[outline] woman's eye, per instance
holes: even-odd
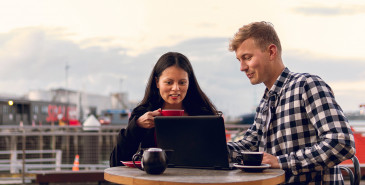
[[[182,81],[181,80],[180,85],[187,85],[188,83],[188,81]]]

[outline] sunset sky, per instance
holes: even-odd
[[[326,0],[322,1],[310,0],[299,1],[285,0],[259,1],[237,0],[206,0],[202,1],[192,0],[179,1],[175,0],[132,1],[120,0],[56,0],[52,1],[40,0],[0,0],[0,90],[0,94],[12,94],[21,95],[35,89],[48,89],[65,87],[65,64],[70,66],[69,71],[68,88],[98,94],[107,94],[121,90],[127,92],[131,101],[139,101],[143,95],[146,81],[153,65],[162,54],[169,51],[176,51],[185,54],[191,61],[201,86],[218,108],[228,115],[235,116],[252,111],[260,99],[264,90],[264,85],[252,86],[245,75],[239,71],[239,64],[236,60],[234,53],[228,51],[228,42],[240,26],[256,21],[270,21],[277,31],[282,43],[284,64],[295,72],[306,72],[319,75],[333,88],[337,100],[345,111],[357,111],[360,104],[365,104],[365,24],[365,2],[361,0],[352,1]]]

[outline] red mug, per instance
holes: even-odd
[[[183,116],[184,112],[184,110],[172,109],[163,109],[160,111],[161,115],[162,116]]]

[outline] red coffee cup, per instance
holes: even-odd
[[[172,109],[163,109],[159,112],[161,112],[161,116],[183,116],[184,112],[184,110]]]

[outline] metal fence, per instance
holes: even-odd
[[[73,126],[0,126],[0,181],[10,177],[18,177],[22,178],[24,184],[24,180],[28,177],[32,178],[32,174],[42,171],[98,171],[102,171],[109,166],[109,157],[111,152],[117,141],[117,136],[121,128],[125,127],[125,125],[120,125],[116,126],[104,126],[92,128],[91,127]],[[247,130],[248,125],[236,125],[226,124],[226,131],[227,141],[236,141],[242,138],[243,133]],[[362,142],[358,140],[364,138],[365,131],[365,123],[363,122],[357,124],[353,124],[356,143],[358,148]],[[360,162],[364,162],[365,154],[359,150],[357,153]]]
[[[89,170],[93,171],[98,170],[102,171],[109,166],[109,157],[111,152],[117,141],[117,136],[121,128],[125,128],[125,125],[120,125],[116,126],[85,127],[79,126],[0,126],[0,179],[10,177],[19,176],[24,178],[41,171],[67,171],[78,170],[80,171]],[[237,138],[236,135],[247,128],[247,126],[239,125],[226,125],[228,139]]]
[[[21,127],[17,126],[0,126],[0,179],[17,176],[26,177],[33,173],[41,171],[67,171],[98,170],[102,171],[109,166],[109,157],[111,152],[117,141],[117,135],[119,131],[124,125],[116,126],[104,126],[93,128],[87,128],[80,126],[25,126]]]

